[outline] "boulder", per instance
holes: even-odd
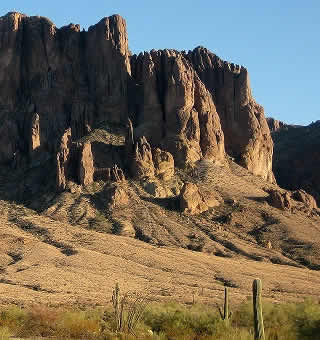
[[[305,192],[304,190],[300,189],[301,190],[297,190],[292,193],[292,198],[297,201],[304,203],[306,207],[308,210],[317,209],[318,207],[316,201],[313,196]]]
[[[169,152],[161,150],[160,148],[155,148],[152,152],[154,165],[155,169],[155,175],[161,179],[166,181],[172,178],[174,174],[174,159],[172,155]]]
[[[173,195],[171,189],[166,186],[162,185],[160,182],[156,181],[153,181],[145,183],[144,187],[145,191],[154,197],[159,198],[165,198]]]
[[[183,213],[192,215],[199,214],[207,210],[212,207],[220,205],[217,199],[216,199],[208,193],[205,194],[201,193],[197,185],[196,184],[187,182],[183,187],[180,194],[180,208]]]
[[[108,205],[108,209],[112,210],[118,208],[124,207],[128,205],[129,201],[129,198],[125,189],[119,185],[113,185],[112,187],[108,189],[107,194]]]
[[[289,192],[285,191],[281,191],[277,189],[274,189],[270,191],[268,199],[268,203],[272,206],[279,209],[291,211],[292,207],[292,202],[291,197]]]

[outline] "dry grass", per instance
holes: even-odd
[[[165,304],[152,304],[145,309],[139,323],[135,329],[135,336],[131,335],[127,332],[121,332],[117,331],[115,320],[110,309],[76,310],[56,309],[40,307],[21,309],[14,307],[2,309],[0,315],[0,336],[7,340],[10,333],[22,338],[35,339],[86,339],[90,340],[119,339],[186,339],[194,340],[201,339],[237,340],[239,339],[248,340],[253,338],[253,322],[252,301],[248,301],[236,307],[231,302],[232,316],[228,323],[223,321],[215,308],[205,305],[195,304],[189,307],[173,302]],[[266,340],[315,340],[320,339],[319,333],[320,329],[320,308],[318,303],[307,300],[302,303],[296,304],[291,303],[278,305],[267,303],[263,303],[263,310]]]
[[[173,197],[162,199],[151,197],[140,182],[130,181],[121,184],[128,194],[130,205],[108,210],[106,191],[108,184],[99,182],[85,188],[76,188],[48,200],[46,209],[38,213],[21,205],[0,200],[0,304],[14,303],[30,305],[36,303],[58,305],[102,305],[106,303],[105,296],[110,296],[112,288],[117,281],[124,290],[141,290],[151,285],[153,299],[160,301],[175,300],[189,304],[195,295],[196,302],[214,304],[222,299],[223,282],[235,287],[235,303],[240,303],[247,295],[252,279],[258,276],[264,280],[266,298],[275,301],[301,299],[306,296],[318,296],[316,285],[320,283],[319,273],[305,268],[320,264],[319,247],[320,243],[319,216],[309,216],[299,211],[290,214],[271,207],[266,203],[267,191],[272,186],[231,162],[229,170],[203,160],[196,170],[186,171],[177,170],[176,178],[164,185],[173,187],[178,180],[194,180],[203,189],[214,191],[221,199],[221,206],[198,216],[186,216],[177,211],[177,199]],[[269,240],[273,249],[265,247]],[[111,235],[110,231],[121,235]]]

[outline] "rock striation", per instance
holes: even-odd
[[[65,190],[68,180],[75,180],[85,186],[95,180],[123,180],[125,174],[138,178],[158,178],[168,181],[174,174],[174,166],[183,167],[192,166],[203,158],[226,166],[226,152],[251,172],[273,183],[272,164],[273,145],[263,109],[252,97],[248,73],[245,68],[225,62],[204,48],[197,48],[187,53],[170,50],[152,51],[130,56],[125,20],[118,15],[103,18],[99,23],[81,31],[79,25],[72,24],[58,29],[48,18],[36,16],[29,17],[19,13],[12,12],[0,18],[0,79],[2,86],[0,97],[0,118],[3,123],[0,129],[0,164],[17,168],[42,152],[50,155],[55,162],[58,189]],[[82,138],[91,134],[94,128],[105,122],[125,126],[129,120],[125,146],[103,148],[98,142],[87,142]],[[100,160],[106,152],[100,150],[109,150],[113,156],[106,162]]]

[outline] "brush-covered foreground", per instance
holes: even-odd
[[[129,339],[133,338],[146,339],[208,339],[231,340],[253,340],[253,321],[252,302],[248,300],[233,310],[230,322],[225,322],[221,319],[216,306],[200,305],[196,304],[189,307],[175,302],[164,304],[152,304],[148,306],[139,322],[134,329],[134,334],[116,334],[116,328],[114,314],[112,309],[76,310],[42,307],[34,307],[26,309],[21,309],[15,306],[1,309],[0,320],[0,339],[5,340],[12,336],[23,338],[34,339],[39,337],[57,339]],[[263,308],[264,321],[265,325],[266,340],[299,340],[310,339],[315,340],[320,339],[320,304],[307,300],[301,303],[278,304],[264,303]]]

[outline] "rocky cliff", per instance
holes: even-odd
[[[296,126],[286,125],[272,133],[273,140],[275,145],[274,162],[273,168],[277,181],[281,187],[292,190],[301,189],[305,190],[316,198],[319,205],[320,202],[320,123],[319,121],[306,126]]]
[[[271,117],[267,117],[266,119],[271,133],[274,132],[275,132],[287,126],[284,122],[277,120]]]
[[[81,31],[79,25],[71,24],[59,29],[49,20],[43,17],[30,17],[14,12],[0,18],[0,116],[2,124],[0,130],[0,163],[13,169],[29,167],[35,162],[51,159],[57,172],[57,184],[60,189],[64,189],[69,178],[87,185],[106,169],[111,169],[117,164],[129,175],[141,139],[150,146],[149,162],[153,163],[152,156],[157,148],[178,167],[192,166],[201,159],[206,159],[222,165],[226,165],[226,152],[245,168],[273,183],[272,164],[273,145],[262,107],[255,102],[251,93],[248,73],[245,68],[225,62],[204,48],[198,48],[187,53],[171,50],[153,51],[135,56],[130,56],[125,20],[118,15],[105,18],[85,31]],[[128,139],[117,144],[108,142],[92,145],[90,140],[82,140],[100,125],[106,130],[115,124],[124,132],[129,118],[131,126],[131,145],[128,151]]]

